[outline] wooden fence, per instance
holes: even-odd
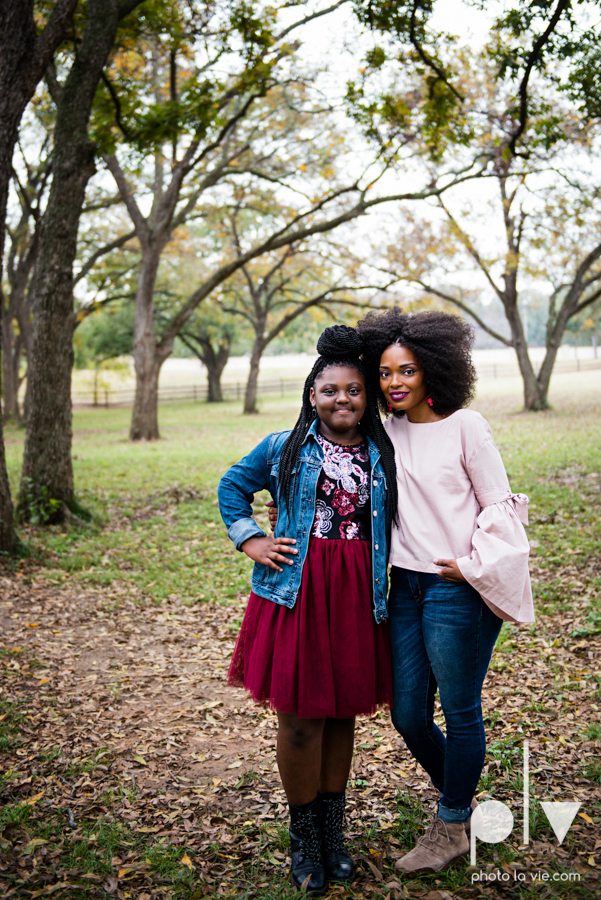
[[[74,406],[113,407],[133,406],[134,389],[109,389],[99,388],[95,391],[73,392],[72,399]],[[207,385],[183,385],[159,388],[159,402],[207,402],[208,389]],[[257,396],[282,395],[295,392],[300,394],[305,380],[283,378],[274,380],[260,382],[257,389]],[[519,377],[519,371],[516,364],[502,363],[477,365],[478,377],[482,379],[494,379],[506,377]],[[553,373],[565,373],[597,369],[601,369],[601,359],[592,358],[588,359],[557,360]],[[242,400],[245,392],[246,382],[222,383],[222,392],[225,400]]]
[[[75,392],[71,395],[74,406],[95,406],[104,407],[133,406],[135,393],[134,389],[100,389],[83,392]],[[208,397],[208,385],[183,385],[181,386],[160,387],[158,392],[160,403],[177,401],[206,402]],[[283,395],[289,392],[301,392],[304,380],[277,379],[272,381],[260,382],[257,389],[257,396],[270,395]],[[222,393],[225,400],[243,400],[246,386],[246,382],[222,383]]]

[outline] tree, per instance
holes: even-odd
[[[388,201],[433,196],[453,183],[476,175],[480,168],[469,163],[437,185],[426,170],[423,189],[384,196],[379,183],[393,165],[410,162],[417,170],[422,151],[418,110],[411,125],[391,129],[385,149],[372,153],[363,171],[349,177],[349,170],[357,169],[356,156],[350,165],[342,136],[328,111],[313,104],[309,84],[291,69],[290,27],[278,33],[259,18],[245,24],[242,67],[222,78],[221,52],[211,46],[192,54],[195,65],[188,64],[187,76],[178,62],[182,39],[176,34],[165,45],[155,33],[137,69],[132,63],[109,73],[116,120],[125,143],[116,153],[104,155],[136,230],[142,257],[137,291],[134,343],[136,395],[129,438],[152,439],[159,437],[157,392],[160,368],[173,349],[175,339],[199,305],[242,266],[259,257],[335,229]],[[155,285],[163,252],[175,234],[190,217],[202,215],[203,210],[234,203],[237,189],[259,194],[264,183],[276,184],[288,202],[270,234],[264,233],[239,256],[215,264],[160,329],[153,309]],[[132,82],[132,67],[139,82],[146,85],[147,104],[140,115],[126,93]],[[165,126],[150,149],[139,145],[148,117]],[[225,22],[225,35],[215,27],[213,31],[230,44],[241,29],[237,18]],[[146,169],[132,150],[145,151]],[[149,214],[144,215],[141,197],[151,201]],[[299,22],[303,23],[330,10],[319,10]]]
[[[14,225],[7,221],[9,246],[6,263],[6,276],[7,282],[6,301],[2,306],[3,407],[3,421],[19,422],[21,417],[18,395],[22,383],[21,366],[23,354],[30,360],[32,342],[30,281],[39,251],[39,229],[42,212],[42,205],[50,173],[50,160],[48,152],[48,138],[43,143],[36,163],[30,163],[20,145],[21,174],[14,170],[13,181],[19,210]],[[28,405],[25,399],[25,411]]]
[[[536,81],[565,94],[577,104],[584,119],[591,120],[601,117],[601,90],[597,74],[601,57],[598,22],[590,26],[590,16],[577,10],[580,0],[518,0],[497,16],[492,28],[487,54],[496,67],[495,76],[500,83],[513,84],[512,126],[505,136],[504,146],[508,155],[527,156],[528,150],[520,146],[537,106],[532,104],[532,85]],[[380,80],[380,73],[386,66],[403,67],[409,62],[424,69],[427,89],[424,123],[431,150],[435,156],[440,153],[446,135],[461,143],[470,136],[463,126],[465,95],[456,78],[452,49],[456,41],[453,35],[433,31],[430,27],[430,19],[437,0],[372,0],[367,4],[354,0],[353,5],[359,21],[370,29],[381,42],[369,50],[361,86],[350,83],[348,99],[357,119],[374,137],[374,115],[388,123],[403,121],[409,109],[385,87],[383,91],[372,90],[371,103],[365,103],[366,83]],[[483,6],[482,0],[471,0],[471,5],[480,10]],[[601,7],[601,0],[594,0],[589,6]],[[564,81],[556,74],[559,67],[565,74]]]
[[[291,174],[292,153],[281,154],[282,143],[309,118],[297,108],[291,113],[289,103],[302,99],[293,79],[286,71],[293,48],[287,39],[290,28],[275,36],[271,11],[225,3],[207,12],[205,20],[193,17],[188,26],[182,13],[180,26],[166,36],[159,30],[146,35],[146,44],[140,44],[138,66],[132,66],[130,51],[126,61],[116,58],[106,83],[108,99],[114,103],[115,121],[127,146],[134,146],[151,164],[147,179],[134,180],[138,162],[128,172],[123,155],[105,154],[105,163],[113,175],[140,242],[141,260],[136,301],[134,356],[136,372],[136,393],[130,433],[131,440],[159,437],[157,396],[160,367],[173,350],[173,342],[197,303],[166,333],[157,336],[153,307],[155,286],[162,255],[173,236],[196,211],[199,204],[223,182],[265,170],[266,177],[274,179]],[[132,94],[132,77],[151,110],[139,116]],[[153,203],[147,216],[143,214],[139,196],[150,187]],[[258,102],[279,85],[281,90],[262,104],[260,115],[250,116]],[[228,74],[223,65],[225,55],[235,61],[236,68]],[[305,22],[329,11],[332,7],[305,16]],[[269,145],[276,137],[278,141],[279,159]],[[148,142],[150,120],[155,128]],[[286,86],[293,93],[290,98],[285,95]]]
[[[444,218],[438,224],[406,218],[400,239],[388,248],[385,270],[468,313],[489,335],[515,351],[523,382],[525,410],[547,409],[550,382],[558,351],[569,323],[601,297],[601,217],[597,211],[601,185],[586,168],[586,158],[595,157],[599,139],[590,128],[583,132],[572,119],[573,132],[570,136],[570,121],[568,113],[561,117],[567,129],[563,148],[557,143],[553,152],[539,146],[536,128],[521,136],[521,145],[527,152],[526,163],[516,156],[498,159],[495,168],[496,196],[489,204],[504,237],[502,251],[490,242],[492,216],[487,214],[486,228],[465,203],[460,207],[457,197],[438,198],[438,206]],[[545,333],[546,357],[537,373],[530,357],[520,296],[531,282],[549,284]],[[490,290],[502,305],[509,330],[509,336],[491,327],[481,306],[478,312],[464,289],[467,258],[482,277],[482,288]],[[489,105],[489,122],[497,119]],[[554,180],[549,185],[549,172]]]
[[[221,378],[228,361],[237,330],[236,323],[231,315],[225,314],[219,300],[207,301],[188,321],[179,334],[179,338],[194,354],[206,368],[208,384],[208,402],[223,402]]]
[[[29,406],[19,501],[20,515],[28,517],[32,501],[42,503],[46,497],[54,501],[52,521],[68,518],[74,502],[73,471],[71,457],[72,421],[70,392],[73,361],[73,332],[75,321],[73,298],[73,265],[76,255],[78,229],[88,181],[94,173],[96,148],[88,133],[89,120],[96,92],[121,22],[144,0],[89,0],[77,21],[71,64],[62,82],[54,65],[48,68],[48,85],[56,105],[51,186],[41,225],[39,254],[31,290],[33,301],[33,344],[28,369]],[[66,52],[59,61],[58,72],[69,62]]]
[[[45,26],[37,33],[33,0],[18,0],[18,2],[5,2],[0,5],[0,287],[2,280],[6,213],[13,154],[23,113],[37,86],[56,48],[63,40],[69,28],[77,0],[58,0],[52,5]],[[16,544],[12,501],[6,468],[2,422],[0,420],[0,552],[12,552]]]
[[[377,289],[381,286],[362,284],[357,261],[321,240],[319,248],[307,240],[264,254],[260,257],[242,262],[239,268],[221,287],[223,312],[242,319],[253,335],[249,374],[246,386],[243,411],[254,414],[257,410],[257,387],[261,359],[269,345],[300,317],[312,310],[330,310],[333,305],[359,307],[362,303],[352,292]],[[260,214],[257,210],[257,198],[255,194],[246,205],[240,201],[235,205],[223,227],[230,249],[225,255],[244,260],[246,249],[262,232],[268,234],[274,231],[280,211],[273,195]]]

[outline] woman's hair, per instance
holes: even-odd
[[[285,501],[287,509],[294,486],[294,473],[299,461],[302,447],[314,418],[314,412],[310,400],[310,391],[318,377],[327,367],[348,366],[356,369],[364,380],[366,392],[366,408],[360,424],[362,434],[371,438],[379,450],[387,484],[387,508],[391,521],[397,521],[397,485],[393,446],[384,428],[378,411],[376,396],[369,385],[364,364],[360,357],[364,348],[363,341],[355,329],[342,325],[334,325],[324,330],[317,343],[318,358],[305,382],[300,415],[282,450],[279,468],[279,491],[278,502]]]
[[[425,382],[434,412],[440,415],[447,415],[469,404],[475,394],[476,373],[471,357],[473,330],[471,326],[455,315],[442,312],[423,312],[412,314],[404,313],[398,306],[381,311],[370,311],[356,326],[364,342],[364,360],[371,389],[377,398],[381,409],[386,416],[391,414],[380,386],[379,374],[381,357],[386,348],[394,344],[400,345],[411,351],[423,369]],[[394,415],[404,415],[404,411],[394,411]]]

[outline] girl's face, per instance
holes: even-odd
[[[398,344],[393,344],[386,348],[381,357],[380,364],[380,386],[386,400],[394,410],[401,410],[406,413],[410,421],[427,421],[438,418],[427,403],[428,394],[423,371],[412,352]]]
[[[359,435],[358,425],[365,411],[366,405],[366,394],[364,380],[356,368],[342,366],[329,366],[320,373],[310,391],[310,401],[321,422],[320,430],[324,437],[338,442],[355,440]]]

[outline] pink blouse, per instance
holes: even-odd
[[[489,607],[503,620],[526,623],[535,621],[528,565],[530,546],[524,527],[528,522],[528,496],[512,493],[501,457],[493,439],[490,427],[481,414],[469,409],[461,409],[444,419],[431,423],[412,423],[405,417],[391,417],[384,423],[395,449],[399,500],[399,526],[393,526],[389,561],[391,565],[415,571],[435,573],[441,568],[433,563],[433,558],[456,559],[462,575],[480,594]]]

